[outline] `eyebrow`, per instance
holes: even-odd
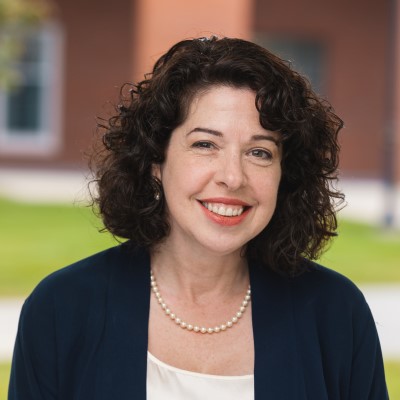
[[[186,137],[187,136],[194,132],[203,132],[219,137],[223,137],[223,133],[219,131],[207,128],[200,127],[196,127],[187,133]],[[275,146],[279,146],[281,142],[277,139],[271,135],[260,134],[256,134],[251,137],[251,141],[267,140],[271,141],[277,145]]]
[[[196,132],[203,132],[208,133],[215,136],[221,137],[223,136],[222,132],[214,130],[207,128],[197,127],[195,128],[189,132],[188,132],[186,136],[189,136],[191,133]]]

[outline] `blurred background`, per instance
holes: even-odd
[[[96,136],[96,118],[111,116],[122,84],[142,79],[160,55],[180,39],[216,34],[252,40],[279,54],[310,80],[315,90],[330,102],[346,124],[341,134],[340,188],[345,191],[347,205],[340,213],[339,237],[322,259],[323,263],[342,272],[360,285],[373,311],[381,338],[392,398],[400,398],[400,321],[397,314],[400,305],[400,0],[279,0],[118,0],[113,2],[105,0],[0,0],[0,399],[6,391],[12,347],[21,304],[40,279],[52,271],[116,243],[111,237],[97,232],[101,225],[88,208],[87,182],[90,178],[87,167],[87,155]]]

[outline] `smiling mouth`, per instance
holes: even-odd
[[[251,207],[235,205],[227,205],[220,203],[201,202],[201,204],[211,212],[218,215],[228,217],[232,217],[239,216],[246,210]]]

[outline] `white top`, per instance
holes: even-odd
[[[247,400],[254,400],[254,375],[234,376],[230,376],[210,375],[188,371],[176,368],[164,363],[156,358],[148,351],[147,366],[147,400],[230,400],[234,399]]]

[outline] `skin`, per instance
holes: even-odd
[[[278,189],[281,176],[281,150],[278,133],[265,130],[260,124],[258,111],[255,106],[255,93],[248,89],[216,86],[194,97],[185,122],[173,131],[163,165],[154,165],[153,174],[161,181],[165,195],[171,232],[164,242],[152,251],[152,267],[164,300],[177,315],[187,322],[210,327],[224,323],[236,313],[247,289],[249,281],[247,263],[241,255],[247,242],[260,233],[269,222],[275,210]],[[217,375],[241,375],[253,373],[254,357],[250,305],[238,324],[227,332],[209,335],[196,334],[179,328],[167,318],[152,295],[151,301],[149,331],[149,351],[156,357],[169,364],[183,369]]]

